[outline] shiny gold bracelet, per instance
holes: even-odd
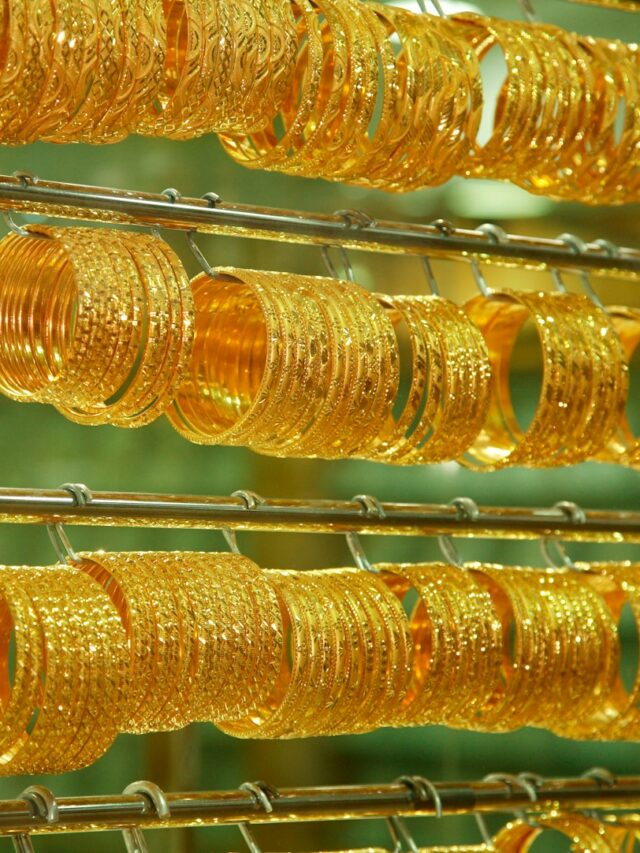
[[[311,455],[338,457],[363,453],[383,429],[399,382],[397,346],[390,321],[375,298],[356,285],[318,278],[222,268],[216,280],[201,276],[192,283],[198,321],[190,375],[183,385],[169,414],[170,421],[186,438],[203,443],[244,444],[273,455]],[[243,334],[248,327],[252,336]]]
[[[491,398],[485,426],[468,455],[482,467],[497,468],[505,465],[522,464],[538,467],[577,462],[597,453],[610,439],[616,427],[616,420],[626,398],[626,370],[623,351],[618,345],[612,328],[604,312],[598,312],[586,297],[563,293],[517,294],[511,291],[489,297],[476,297],[466,307],[470,317],[482,331],[489,351],[493,377]],[[543,380],[536,414],[525,432],[516,420],[510,397],[508,367],[516,337],[529,315],[535,322],[543,352]],[[594,342],[599,331],[611,336],[615,361],[608,366],[599,362],[600,350],[608,346],[605,342],[592,352],[579,347],[580,341]],[[610,396],[611,408],[598,415],[598,394],[603,392]]]
[[[90,578],[70,567],[25,571],[24,580],[38,617],[46,657],[44,684],[38,717],[7,769],[11,772],[64,772],[92,761],[106,751],[118,732],[123,682],[118,681],[126,657],[124,632],[114,619],[115,611],[101,588]],[[109,640],[109,656],[104,655],[104,633],[112,629],[116,630]],[[106,700],[111,715],[104,713]]]
[[[10,768],[13,756],[20,750],[28,736],[29,726],[42,701],[42,683],[44,678],[45,662],[44,649],[37,615],[30,597],[26,591],[25,574],[32,567],[26,567],[24,572],[18,572],[12,567],[1,567],[0,572],[0,589],[1,667],[2,727],[0,731],[0,768]],[[12,645],[13,649],[13,678],[11,678],[11,663]]]
[[[50,0],[35,0],[31,3],[9,4],[5,7],[2,70],[0,74],[0,131],[4,143],[19,144],[24,141],[23,130],[38,105],[44,91],[51,65],[54,47],[50,35],[54,28],[54,10]]]
[[[4,341],[0,358],[0,381],[3,392],[18,399],[30,399],[54,403],[67,417],[82,423],[115,423],[121,426],[139,426],[157,417],[175,394],[191,355],[193,328],[193,309],[188,281],[177,257],[157,237],[116,231],[30,226],[32,231],[46,238],[8,236],[1,245],[0,262],[8,268],[2,288],[8,309],[3,318]]]
[[[490,595],[475,580],[472,573],[446,564],[402,565],[383,564],[376,567],[383,572],[383,577],[401,600],[412,588],[420,596],[411,613],[409,624],[413,649],[412,676],[405,702],[397,709],[394,725],[421,725],[435,723],[463,726],[491,701],[498,688],[501,676],[502,642],[500,627]]]
[[[390,425],[371,458],[402,464],[413,464],[448,460],[460,456],[476,438],[484,421],[489,400],[489,359],[483,339],[464,312],[451,303],[438,297],[384,297],[383,303],[398,311],[407,324],[412,350],[412,377],[406,405],[394,427]]]
[[[613,853],[622,849],[620,843],[624,834],[618,828],[610,827],[582,814],[581,813],[559,813],[548,816],[536,817],[535,823],[529,824],[519,821],[507,825],[493,839],[494,848],[501,853],[524,853],[545,830],[555,830],[562,833],[571,840],[571,850],[575,853]]]
[[[623,413],[620,418],[619,427],[608,446],[599,456],[603,461],[618,462],[633,466],[640,464],[640,437],[635,435],[629,419],[628,411],[631,404],[631,399],[627,403],[627,413]],[[616,333],[620,340],[627,362],[630,362],[640,343],[640,309],[616,306],[606,308]]]
[[[244,719],[219,723],[222,731],[241,737],[283,738],[304,736],[314,724],[315,715],[319,712],[325,693],[331,641],[329,631],[322,618],[321,597],[317,592],[317,584],[303,573],[269,571],[267,575],[277,594],[284,617],[285,640],[278,678],[274,691],[261,708],[257,708]],[[283,652],[290,647],[289,660]]]

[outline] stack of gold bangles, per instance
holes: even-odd
[[[356,0],[265,0],[139,0],[7,0],[1,21],[3,49],[0,53],[0,142],[13,145],[35,141],[112,143],[131,133],[186,138],[217,131],[231,157],[244,165],[398,191],[439,184],[456,175],[508,179],[535,193],[599,204],[637,201],[640,196],[640,174],[637,153],[640,142],[638,48],[625,42],[581,36],[550,25],[505,21],[466,13],[446,20],[379,3]],[[484,93],[480,63],[494,46],[501,51],[508,70],[495,107]],[[491,111],[489,141],[479,139],[481,117]]]
[[[296,3],[300,8],[298,59],[292,82],[292,92],[267,127],[251,133],[224,132],[220,136],[229,155],[246,166],[330,179],[393,191],[407,191],[444,182],[454,175],[507,179],[535,193],[597,204],[630,202],[639,198],[640,180],[637,151],[640,123],[635,106],[639,92],[638,48],[619,41],[580,36],[554,26],[501,20],[473,14],[457,15],[445,20],[374,2],[364,4],[350,0],[315,0],[314,4]],[[480,63],[494,46],[500,50],[508,70],[495,107],[484,95]],[[490,112],[491,133],[486,141],[479,138],[481,116]]]
[[[2,20],[4,50],[0,58],[0,137],[3,143],[19,144],[34,141],[112,143],[131,133],[186,138],[222,129],[251,131],[260,128],[279,109],[290,88],[296,47],[296,27],[289,0],[238,0],[166,2],[159,0],[57,0],[47,4],[38,0],[8,0]]]
[[[623,607],[629,604],[640,627],[640,565],[627,563],[579,565],[580,571],[510,568],[481,564],[382,564],[372,573],[353,568],[307,571],[264,570],[240,555],[192,553],[97,553],[79,555],[77,563],[49,568],[0,567],[0,709],[2,721],[0,761],[1,773],[60,772],[87,764],[103,754],[118,733],[176,729],[198,720],[212,722],[231,735],[248,738],[288,738],[368,731],[383,726],[438,724],[492,732],[508,731],[527,725],[545,727],[564,737],[607,740],[640,740],[640,675],[629,689],[622,681],[618,624]]]
[[[481,471],[516,465],[534,467],[563,466],[590,459],[640,466],[640,441],[627,420],[629,360],[640,343],[640,310],[622,307],[600,308],[585,296],[571,293],[501,291],[475,297],[463,309],[443,297],[372,294],[355,284],[327,278],[226,268],[188,280],[178,258],[159,237],[112,230],[37,226],[31,236],[10,235],[0,243],[0,391],[15,400],[50,403],[76,423],[137,427],[165,413],[179,434],[196,443],[242,445],[276,456],[337,458],[356,457],[402,465],[458,460]],[[527,320],[535,327],[542,355],[542,381],[535,412],[528,426],[520,424],[511,401],[510,364],[516,340]],[[406,353],[398,342],[408,337]]]

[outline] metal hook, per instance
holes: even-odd
[[[367,557],[357,532],[353,531],[348,531],[345,535],[348,546],[355,563],[359,569],[374,574],[380,573],[371,563]],[[384,509],[378,499],[370,495],[360,494],[354,496],[352,500],[361,504],[364,510],[364,516],[385,519],[385,514]]]
[[[618,257],[620,254],[620,250],[618,246],[611,241],[601,238],[594,241],[594,245],[597,245],[607,256],[612,257]]]
[[[239,788],[249,792],[253,797],[257,805],[260,805],[267,814],[272,813],[273,809],[272,799],[276,798],[279,795],[277,790],[266,783],[261,781],[255,782],[246,782],[240,785]],[[238,823],[238,827],[251,853],[262,853],[261,849],[258,844],[251,830],[249,822]]]
[[[431,800],[434,804],[436,817],[441,818],[443,813],[441,798],[434,784],[425,777],[413,775],[404,775],[397,778],[394,782],[404,785],[409,791],[415,803]],[[403,840],[411,853],[419,853],[419,849],[405,821],[397,816],[388,817],[388,823],[393,840]]]
[[[46,527],[48,535],[58,558],[60,563],[77,563],[82,561],[74,550],[64,528],[62,522],[49,523]],[[74,499],[74,506],[84,506],[89,504],[93,498],[91,490],[84,484],[80,483],[66,483],[59,486],[60,489],[68,492]]]
[[[273,812],[273,800],[279,797],[279,793],[276,788],[263,781],[243,782],[239,787],[240,790],[245,790],[252,794],[257,804],[261,805],[265,812],[269,814]]]
[[[550,566],[557,568],[568,568],[574,571],[582,571],[573,561],[560,541],[556,537],[545,536],[540,541],[540,548],[544,558]],[[561,511],[573,524],[579,525],[586,523],[586,513],[575,502],[567,501],[559,501],[553,505],[553,509]],[[558,564],[553,555],[551,550],[551,546],[555,547],[557,553],[560,557],[561,565]]]
[[[476,503],[473,499],[466,497],[457,497],[449,502],[449,506],[455,507],[457,520],[475,522],[479,516],[480,511]],[[446,561],[459,568],[464,567],[464,561],[459,553],[451,535],[447,534],[442,534],[437,537],[438,545]]]
[[[448,18],[448,15],[445,13],[443,8],[438,0],[431,0],[432,4],[436,10],[438,15],[443,18]],[[422,13],[429,14],[427,9],[425,0],[417,0],[417,3]]]
[[[45,820],[47,824],[55,824],[58,820],[58,805],[54,794],[44,786],[36,784],[28,787],[21,793],[19,798],[27,802],[35,811],[37,817]],[[21,833],[12,837],[13,846],[16,853],[34,853],[34,847],[29,833]]]
[[[186,231],[185,236],[188,246],[199,265],[204,272],[212,278],[216,275],[214,270],[208,262],[200,249],[195,242],[194,231]],[[182,195],[177,189],[170,187],[162,191],[161,195],[165,196],[171,203],[175,203],[181,199]],[[220,200],[218,196],[214,193],[208,193],[201,198],[205,198],[209,201],[210,205],[215,207]],[[159,236],[159,232],[155,229],[154,233]]]
[[[239,498],[243,501],[246,510],[254,510],[258,506],[265,503],[265,499],[253,491],[245,490],[235,490],[231,496]],[[225,527],[221,530],[232,553],[240,555],[242,553],[239,547],[235,530]]]
[[[507,234],[501,227],[491,223],[484,223],[477,227],[476,231],[488,237],[493,243],[498,244],[507,242]],[[481,294],[485,297],[491,296],[492,290],[488,284],[481,270],[480,265],[476,258],[470,258],[469,261],[475,282]]]
[[[165,793],[154,783],[146,781],[137,781],[130,784],[124,789],[123,794],[127,795],[138,794],[143,796],[153,807],[158,817],[162,819],[170,817],[170,810]],[[122,829],[123,837],[128,853],[148,853],[148,847],[142,831],[139,827]]]
[[[12,842],[15,853],[35,853],[33,845],[29,834],[22,833],[12,836]]]
[[[616,776],[607,769],[602,767],[593,767],[581,774],[581,778],[590,779],[594,781],[600,786],[608,787],[610,788],[615,786],[616,782]]]
[[[520,6],[526,20],[531,23],[534,23],[538,21],[538,17],[536,12],[530,0],[518,0]]]
[[[195,231],[186,231],[185,236],[190,250],[203,271],[212,278],[215,278],[216,274],[215,270],[209,263],[199,247],[195,241]],[[201,197],[208,202],[210,207],[214,208],[223,201],[220,196],[213,192],[208,192]]]
[[[578,273],[585,293],[594,304],[601,309],[605,310],[602,302],[593,287],[589,275],[585,269],[580,269]],[[587,250],[587,244],[575,235],[568,233],[563,233],[556,238],[569,247],[579,256],[585,254]],[[556,285],[561,292],[567,292],[567,289],[559,271],[555,269],[551,271]]]
[[[443,809],[441,797],[435,785],[428,778],[417,775],[404,775],[399,777],[395,781],[403,784],[409,788],[415,800],[419,802],[431,800],[434,804],[436,818],[442,818],[443,814]]]
[[[493,773],[484,777],[482,781],[489,782],[502,782],[509,788],[509,792],[512,793],[514,788],[519,788],[525,792],[529,798],[532,804],[537,802],[538,798],[538,794],[537,787],[539,783],[538,778],[532,774],[522,773],[517,776],[512,774]],[[491,849],[495,849],[494,842],[485,822],[484,817],[481,813],[477,812],[474,816],[479,830],[483,840]],[[528,814],[520,810],[514,810],[513,813],[517,819],[531,825],[535,825]]]
[[[600,767],[593,767],[581,774],[581,778],[590,779],[597,783],[598,787],[606,787],[610,788],[615,786],[616,778],[608,769]],[[587,816],[598,821],[601,821],[601,815],[597,809],[590,809],[583,812]]]
[[[352,283],[356,282],[353,268],[346,249],[340,245],[323,245],[321,248],[321,253],[324,264],[330,276],[336,279],[340,279],[341,277],[331,257],[330,253],[331,249],[335,249],[338,253],[343,267],[345,279]],[[366,213],[353,209],[341,209],[334,211],[334,216],[340,216],[348,228],[362,229],[375,226],[376,221]]]
[[[45,819],[47,824],[55,824],[58,820],[59,815],[58,810],[58,804],[55,796],[51,790],[42,785],[36,784],[28,787],[20,794],[20,798],[26,801],[33,806],[38,817]]]
[[[421,260],[424,272],[431,295],[439,297],[441,295],[439,286],[433,272],[430,260],[427,256],[422,256]]]

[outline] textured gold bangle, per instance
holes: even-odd
[[[216,280],[200,276],[192,284],[198,320],[189,379],[184,382],[168,415],[173,425],[187,438],[204,443],[244,444],[273,455],[312,455],[335,457],[363,454],[383,429],[399,383],[397,345],[391,325],[378,300],[357,286],[328,279],[222,268]]]
[[[604,461],[613,462],[621,462],[633,466],[640,464],[640,437],[635,435],[629,419],[628,411],[632,403],[630,399],[627,403],[627,413],[622,413],[617,431],[614,435],[609,445],[598,457]],[[611,306],[607,310],[621,344],[628,364],[631,360],[640,342],[640,309],[620,306]]]
[[[0,132],[4,143],[19,144],[25,141],[24,130],[28,124],[44,93],[53,57],[54,45],[51,34],[54,30],[54,8],[50,0],[35,0],[29,3],[6,4],[3,24],[2,69],[0,76]]]
[[[406,404],[396,423],[385,431],[376,449],[367,455],[372,458],[400,464],[411,464],[442,461],[459,457],[476,438],[483,424],[489,400],[489,359],[482,336],[461,309],[438,297],[381,297],[383,303],[398,311],[407,324],[412,351],[412,366],[411,383]]]
[[[493,839],[494,848],[501,853],[519,853],[528,850],[533,842],[546,830],[555,830],[562,833],[571,840],[571,850],[575,853],[613,853],[621,850],[620,842],[623,835],[618,828],[608,826],[581,813],[561,813],[536,818],[535,825],[518,821],[507,825]]]
[[[470,317],[482,331],[489,351],[492,370],[492,393],[485,427],[468,454],[482,467],[496,468],[509,464],[523,464],[537,467],[579,462],[598,452],[611,438],[625,400],[627,383],[624,355],[606,315],[596,309],[586,297],[571,294],[515,293],[511,291],[489,297],[476,297],[466,307]],[[508,367],[515,339],[529,314],[535,322],[543,353],[543,380],[536,414],[524,432],[516,420],[510,397]],[[596,401],[603,392],[611,405],[602,409]],[[613,357],[611,364],[605,365],[601,357],[606,350]],[[590,350],[584,351],[584,342],[590,344]],[[602,343],[595,343],[598,334]],[[610,336],[610,344],[603,339]]]
[[[42,701],[42,683],[45,665],[44,649],[36,611],[25,587],[25,572],[21,573],[10,567],[1,567],[0,572],[0,593],[2,597],[0,608],[1,650],[1,664],[2,728],[0,732],[0,773],[9,773],[13,756],[20,750],[28,736],[29,725]],[[11,679],[11,658],[12,644],[14,648],[14,675]],[[26,567],[24,571],[29,572],[31,567]]]
[[[108,598],[95,582],[72,567],[25,571],[24,580],[38,617],[46,658],[42,696],[38,717],[19,750],[14,755],[8,768],[12,772],[62,772],[90,762],[106,751],[117,734],[121,709],[123,664],[126,660],[124,633],[115,618],[115,612]],[[114,631],[109,640],[109,655],[105,654],[104,637],[108,631]],[[111,713],[104,715],[105,700]]]
[[[115,423],[121,426],[139,426],[159,416],[175,393],[192,354],[193,310],[189,283],[177,257],[157,237],[116,231],[30,226],[33,231],[49,239],[9,236],[2,243],[0,263],[8,269],[2,286],[6,309],[2,319],[4,339],[0,356],[0,381],[4,393],[13,397],[54,403],[67,417],[82,423]]]
[[[413,647],[412,676],[405,701],[398,705],[394,725],[421,725],[432,723],[463,726],[474,721],[477,713],[489,704],[498,690],[501,676],[502,650],[501,627],[489,593],[478,584],[471,573],[446,564],[402,565],[383,564],[376,567],[383,572],[382,576],[401,601],[412,588],[420,595],[410,615],[409,626]]]

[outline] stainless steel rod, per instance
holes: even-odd
[[[165,195],[46,181],[24,173],[13,176],[0,176],[0,210],[43,214],[53,217],[114,223],[129,223],[173,229],[321,245],[337,245],[349,248],[392,253],[406,253],[462,260],[474,259],[510,267],[523,267],[531,269],[585,269],[594,274],[635,280],[640,274],[640,251],[622,247],[612,255],[605,246],[590,242],[580,255],[560,240],[508,234],[503,242],[496,242],[482,230],[454,228],[448,225],[403,223],[334,214],[330,215],[211,201],[204,198],[170,198]]]
[[[50,822],[24,799],[0,801],[0,834],[18,833],[85,832],[129,827],[156,828],[233,824],[242,822],[273,823],[373,818],[393,815],[408,816],[435,816],[436,809],[432,797],[419,798],[404,784],[279,789],[270,798],[272,811],[267,813],[248,790],[164,794],[171,816],[160,818],[147,796],[136,794],[109,796],[62,797],[56,800],[57,813]],[[538,789],[538,800],[533,804],[524,791],[501,782],[449,782],[435,784],[444,815],[458,815],[479,812],[508,812],[520,808],[534,813],[557,809],[596,809],[622,810],[640,807],[640,776],[614,778],[610,784],[582,778],[544,780]]]
[[[558,536],[570,541],[640,542],[640,512],[622,511],[586,510],[582,520],[557,508],[477,507],[477,513],[467,514],[450,505],[438,504],[383,503],[381,516],[368,512],[359,501],[260,499],[249,508],[241,497],[210,497],[104,492],[87,492],[91,499],[80,506],[71,493],[63,489],[49,490],[0,488],[0,522],[40,524],[62,522],[75,525],[210,529],[225,527],[240,530],[341,533],[352,531],[367,534],[435,535],[448,533],[463,537],[492,537],[510,539],[533,539],[543,536]]]

